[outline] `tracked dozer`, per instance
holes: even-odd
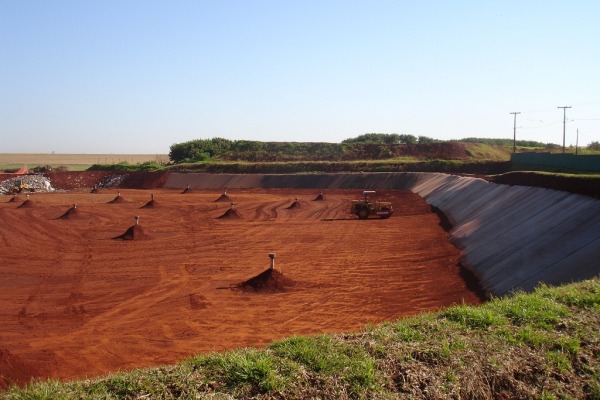
[[[377,193],[374,191],[363,191],[364,198],[359,200],[352,200],[351,213],[355,215],[360,219],[366,219],[370,216],[378,216],[384,219],[389,218],[393,214],[393,210],[392,203],[388,202],[372,201],[368,199],[368,195]]]
[[[12,187],[11,188],[11,193],[15,194],[25,192],[32,192],[35,190],[32,188],[30,188],[28,184],[24,182],[20,179],[16,179]]]

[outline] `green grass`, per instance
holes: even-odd
[[[53,381],[34,382],[23,388],[14,387],[0,394],[3,399],[59,399],[82,398],[113,399],[167,399],[188,398],[192,399],[307,398],[331,399],[462,398],[493,399],[500,395],[504,398],[562,399],[600,399],[600,277],[588,281],[557,287],[540,286],[533,294],[518,293],[508,298],[495,298],[479,306],[458,305],[441,311],[367,327],[363,332],[309,337],[295,337],[275,342],[263,349],[246,348],[221,354],[215,353],[195,356],[177,365],[136,370],[126,373],[118,373],[102,378],[64,383]]]
[[[69,165],[61,164],[32,164],[27,166],[31,172],[35,167],[42,167],[46,165],[50,165],[55,172],[60,170],[67,171],[84,171],[88,169],[92,164],[67,164]],[[21,164],[0,164],[0,171],[8,171],[17,170],[24,166]]]

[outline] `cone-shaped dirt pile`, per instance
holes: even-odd
[[[323,201],[325,200],[324,197],[323,193],[322,192],[314,198],[313,201]]]
[[[30,200],[28,199],[26,200],[20,204],[17,208],[26,208],[33,207],[33,202]]]
[[[291,205],[286,208],[288,209],[301,208],[301,206],[300,202],[296,199],[293,203],[289,204]]]
[[[144,231],[141,225],[133,225],[128,228],[126,232],[118,236],[112,239],[119,240],[146,240],[151,239]]]
[[[17,200],[17,196],[15,195],[11,197],[8,201],[9,203],[16,202]]]
[[[220,197],[215,200],[215,202],[230,202],[231,200],[229,196],[225,193],[222,193]]]
[[[140,208],[154,208],[159,207],[159,203],[153,199],[153,200],[148,201],[145,205]]]
[[[97,187],[93,187],[91,191],[89,192],[92,193],[98,193],[98,189]]]
[[[57,218],[55,219],[61,219],[65,220],[70,219],[78,219],[82,216],[78,212],[77,208],[75,205],[70,208],[63,214]]]
[[[182,194],[191,193],[192,191],[192,190],[188,184],[185,189],[180,193]]]
[[[243,282],[237,285],[235,289],[246,291],[262,293],[268,293],[281,292],[287,290],[287,289],[296,285],[294,281],[288,278],[276,269],[271,269],[269,268],[258,275]]]
[[[219,219],[239,219],[242,217],[241,216],[237,210],[238,209],[230,208],[225,213],[218,217],[216,218]]]
[[[123,197],[119,194],[115,197],[115,198],[108,202],[108,204],[110,204],[123,203],[124,201]]]

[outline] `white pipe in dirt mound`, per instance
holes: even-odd
[[[169,175],[165,187],[179,188],[192,181],[197,188],[261,188],[356,189],[366,190],[383,189],[399,189],[410,190],[420,195],[427,203],[440,209],[452,224],[451,239],[463,251],[462,264],[476,275],[484,289],[495,295],[503,295],[519,289],[530,291],[541,282],[553,285],[590,278],[600,274],[600,200],[576,194],[534,187],[500,185],[480,179],[436,173],[395,173],[284,175],[187,174],[175,173]]]

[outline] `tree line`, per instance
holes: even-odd
[[[244,140],[231,140],[217,137],[210,139],[198,139],[171,145],[169,155],[170,160],[175,163],[194,162],[213,160],[232,161],[264,162],[287,161],[318,161],[322,160],[333,161],[347,161],[369,159],[386,159],[405,155],[408,150],[406,146],[440,143],[436,140],[422,136],[391,134],[368,133],[354,138],[344,140],[340,143],[312,142],[267,142]]]
[[[185,163],[215,160],[226,161],[269,162],[304,161],[334,161],[379,160],[429,153],[434,158],[446,153],[453,143],[463,142],[480,143],[496,146],[513,147],[513,139],[466,138],[459,140],[442,141],[424,136],[417,136],[406,134],[365,133],[356,137],[343,140],[341,143],[313,142],[268,142],[245,140],[231,140],[217,137],[210,139],[198,139],[170,145],[169,158],[174,163]],[[556,145],[532,141],[518,140],[515,145],[522,147],[548,148]]]

